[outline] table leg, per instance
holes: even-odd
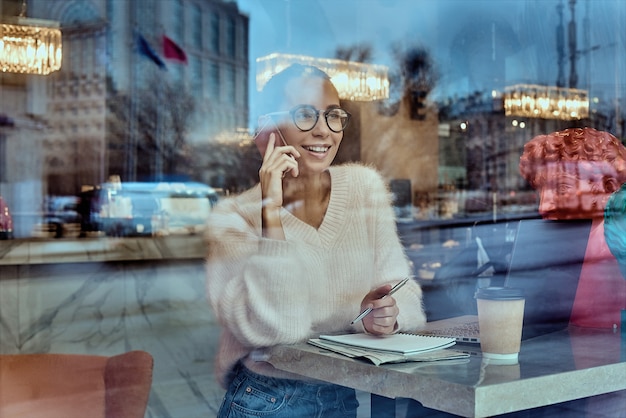
[[[389,398],[379,395],[371,394],[371,417],[382,418],[395,418],[396,414],[396,403],[395,399]]]

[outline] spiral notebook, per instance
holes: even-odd
[[[433,361],[462,358],[467,356],[463,353],[443,349],[453,346],[456,341],[452,338],[425,336],[399,333],[385,336],[376,336],[365,334],[321,335],[320,338],[310,339],[307,343],[353,358],[366,358],[376,365],[387,363],[396,363],[412,361]]]
[[[455,344],[455,339],[443,337],[426,336],[402,333],[382,336],[375,336],[370,334],[358,333],[353,334],[333,335],[320,335],[320,339],[344,345],[360,348],[402,354],[412,354],[440,349],[449,347]]]

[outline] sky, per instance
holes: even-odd
[[[236,0],[239,9],[250,17],[250,57],[251,73],[255,74],[255,59],[273,52],[292,53],[332,58],[338,46],[348,46],[364,43],[371,45],[374,51],[372,63],[393,66],[392,45],[418,45],[426,47],[431,53],[440,76],[439,87],[431,94],[434,99],[463,95],[476,91],[489,91],[517,83],[556,84],[559,66],[556,44],[556,29],[559,22],[558,5],[563,4],[563,24],[566,30],[571,18],[568,0]],[[577,26],[577,88],[590,87],[608,103],[626,94],[626,0],[577,0],[575,15]],[[568,56],[563,67],[567,83],[570,72]],[[257,92],[251,77],[251,97]]]

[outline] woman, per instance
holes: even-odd
[[[262,96],[267,115],[278,129],[270,135],[259,172],[260,184],[234,198],[222,200],[212,213],[208,227],[207,291],[210,302],[223,328],[216,365],[219,382],[228,389],[218,417],[270,416],[275,417],[355,417],[358,404],[354,390],[321,382],[308,380],[273,368],[264,358],[263,347],[304,342],[321,334],[356,332],[379,334],[416,330],[425,322],[419,286],[413,281],[391,297],[380,299],[397,281],[410,274],[409,264],[397,235],[389,194],[382,179],[373,169],[354,164],[331,167],[350,117],[340,106],[338,93],[327,75],[315,67],[294,65],[273,77],[265,87]],[[350,324],[360,310],[371,306],[374,310],[361,321]]]

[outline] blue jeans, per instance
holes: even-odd
[[[310,417],[323,418],[356,418],[358,403],[354,390],[341,386],[330,384],[314,384],[297,380],[273,378],[260,375],[253,372],[241,365],[236,371],[236,375],[229,387],[223,401],[217,418],[257,418],[261,417],[282,418]]]

